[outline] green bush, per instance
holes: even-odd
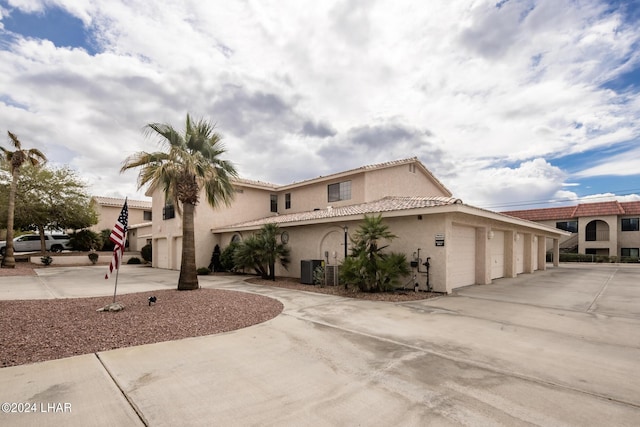
[[[211,271],[206,267],[202,267],[197,269],[197,274],[200,275],[206,275],[210,274]]]
[[[152,262],[152,246],[151,244],[147,244],[141,248],[141,255],[143,259],[147,262]]]
[[[52,264],[53,260],[54,259],[50,256],[45,256],[41,257],[41,262],[46,266]]]
[[[127,264],[140,264],[142,263],[140,259],[136,257],[131,257],[127,262]]]
[[[70,245],[73,250],[82,251],[87,251],[94,250],[100,248],[102,244],[101,236],[89,229],[85,229],[74,233],[70,235]]]
[[[99,256],[98,253],[94,252],[90,252],[88,255],[88,257],[92,263],[92,264],[96,264],[98,260]]]

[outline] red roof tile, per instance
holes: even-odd
[[[626,215],[636,215],[640,214],[640,201],[637,201],[633,202],[621,202],[620,204],[622,207]]]
[[[523,210],[500,212],[503,214],[531,221],[541,221],[561,219],[568,219],[573,217],[576,206],[569,206],[567,207],[547,208],[539,209]]]
[[[611,201],[609,202],[587,203],[578,205],[578,206],[573,216],[580,217],[605,216],[610,215],[620,215],[624,214],[624,211],[620,205],[620,203],[616,201]]]
[[[611,215],[640,215],[640,201],[632,202],[625,202],[610,201],[606,202],[586,203],[575,206],[552,208],[547,208],[524,210],[500,212],[503,214],[531,221],[543,221],[568,219],[582,217],[608,216]]]

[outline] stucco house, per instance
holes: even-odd
[[[129,215],[129,231],[128,236],[129,250],[134,251],[139,251],[142,246],[151,241],[152,211],[152,203],[148,201],[134,200],[128,199],[127,203]],[[126,199],[109,197],[93,196],[91,199],[99,218],[98,223],[90,228],[93,231],[99,233],[105,229],[112,229],[120,213]]]
[[[476,284],[489,284],[493,279],[546,269],[545,254],[547,238],[558,253],[560,239],[569,233],[549,226],[466,205],[458,199],[415,157],[362,167],[287,185],[278,185],[242,179],[235,180],[236,195],[232,206],[213,209],[204,202],[197,207],[195,218],[196,263],[200,267],[209,265],[213,248],[217,244],[223,249],[233,240],[241,240],[260,229],[265,223],[278,223],[282,232],[281,238],[291,247],[291,263],[288,270],[278,267],[277,276],[301,277],[307,260],[323,260],[329,267],[339,265],[350,248],[349,236],[357,229],[365,214],[381,214],[393,233],[399,237],[389,245],[389,250],[405,253],[414,267],[412,276],[405,279],[411,290],[416,282],[424,290],[428,284],[433,290],[448,293],[458,287]],[[150,189],[147,194],[152,197],[153,234],[153,267],[179,269],[182,239],[181,222],[173,206],[167,205],[161,189]],[[424,264],[428,258],[430,262],[428,278]]]
[[[640,202],[629,202],[607,201],[608,202],[585,203],[572,206],[512,211],[502,213],[567,231],[572,234],[561,239],[560,246],[563,251],[585,254],[638,258],[640,245]]]

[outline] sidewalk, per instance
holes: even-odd
[[[0,425],[22,426],[237,425],[329,425],[405,426],[440,425],[636,425],[640,415],[640,320],[634,315],[626,317],[596,314],[585,301],[606,301],[608,310],[612,305],[610,296],[621,290],[629,298],[636,298],[628,286],[636,284],[638,275],[617,269],[577,270],[562,268],[482,287],[470,287],[453,296],[401,304],[379,303],[247,284],[230,277],[202,276],[201,286],[258,293],[276,298],[285,304],[285,312],[270,321],[233,332],[127,348],[28,365],[0,369],[0,400],[19,413],[0,413]],[[0,297],[44,298],[107,295],[113,292],[113,282],[93,278],[94,266],[70,269],[47,269],[45,274],[19,281],[0,278]],[[136,267],[121,270],[117,292],[135,292],[174,287],[178,272]],[[536,300],[531,287],[545,287],[567,299],[557,307],[547,307],[548,293]],[[574,308],[573,298],[587,309]]]

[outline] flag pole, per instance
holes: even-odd
[[[116,270],[115,286],[114,288],[113,303],[117,302],[116,301],[116,295],[118,280],[119,268],[119,264],[118,267]]]

